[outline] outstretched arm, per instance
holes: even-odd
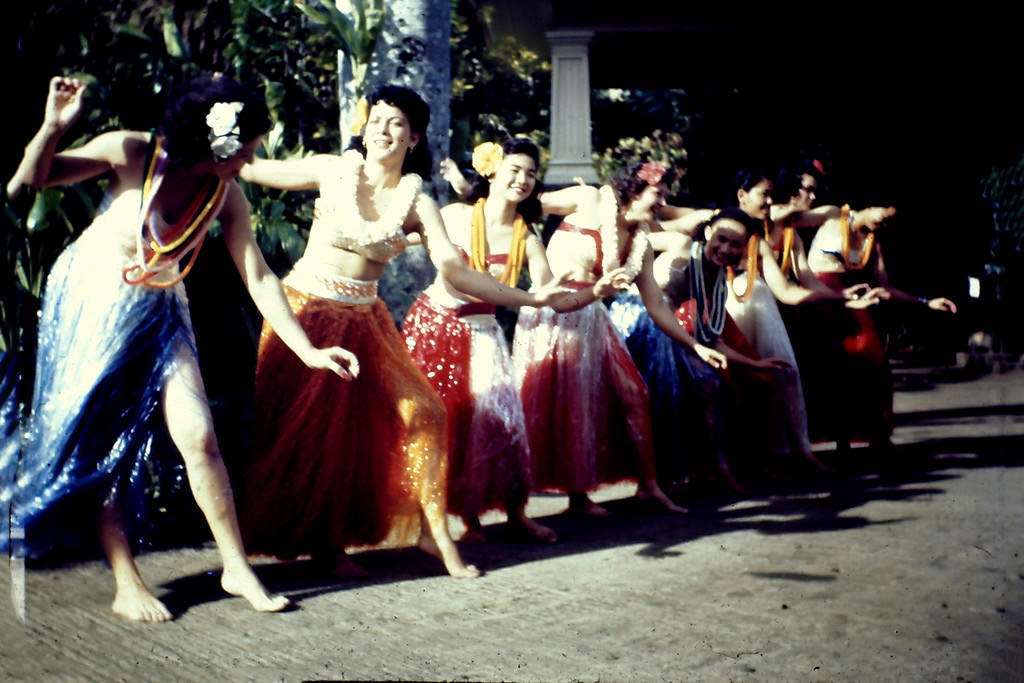
[[[267,265],[255,241],[250,225],[250,207],[237,184],[230,184],[225,205],[219,216],[227,247],[249,293],[260,312],[284,343],[310,368],[331,370],[344,379],[351,380],[359,374],[359,364],[354,354],[338,346],[321,349],[313,346],[291,309],[279,280]]]
[[[302,190],[319,189],[322,179],[333,169],[337,169],[340,158],[334,155],[322,154],[286,160],[255,159],[241,168],[240,177],[244,181],[285,190]]]
[[[957,313],[956,304],[950,299],[943,297],[928,298],[916,296],[896,287],[891,284],[885,265],[880,243],[875,244],[875,275],[880,289],[884,290],[893,299],[910,303],[921,303],[933,310]]]

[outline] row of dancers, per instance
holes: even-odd
[[[0,501],[11,510],[0,522],[0,540],[15,557],[33,558],[98,537],[116,580],[113,612],[136,621],[165,621],[174,617],[140,577],[132,550],[147,530],[147,483],[161,467],[152,442],[165,429],[184,460],[189,484],[223,559],[222,587],[262,612],[286,609],[290,601],[267,590],[249,566],[247,554],[312,558],[336,576],[365,574],[349,553],[358,548],[415,545],[438,557],[452,577],[477,577],[479,570],[463,561],[448,529],[449,513],[464,519],[467,540],[486,540],[479,516],[492,509],[505,510],[511,532],[538,542],[556,542],[555,532],[526,516],[531,491],[566,492],[571,512],[607,515],[589,495],[607,482],[636,481],[636,495],[671,513],[686,512],[669,494],[711,476],[743,490],[742,474],[791,453],[813,462],[798,368],[775,302],[827,307],[841,355],[853,358],[847,315],[887,298],[918,300],[887,283],[875,234],[892,210],[772,205],[770,178],[751,173],[737,188],[738,205],[717,211],[666,206],[665,191],[677,170],[653,160],[626,166],[601,188],[583,185],[543,192],[536,176],[540,160],[536,145],[520,137],[476,149],[472,182],[448,161],[444,173],[467,198],[440,209],[421,184],[433,168],[424,142],[430,111],[415,91],[389,84],[372,93],[367,121],[352,150],[285,161],[257,158],[255,152],[271,121],[263,99],[226,76],[194,80],[176,91],[154,132],[112,131],[60,153],[57,144],[82,111],[83,83],[58,76],[50,82],[44,120],[6,189],[13,198],[26,185],[45,187],[105,176],[107,193],[92,224],[61,254],[48,276],[39,323],[37,367],[31,407],[17,457],[3,456]],[[216,440],[182,284],[212,223],[217,220],[235,265],[264,320],[255,375],[253,452],[236,502]],[[281,281],[269,270],[254,239],[238,178],[270,187],[318,192],[306,251]],[[376,288],[386,264],[413,241],[422,244],[439,272],[397,329]],[[495,316],[496,305],[519,309],[511,352]],[[545,213],[565,217],[546,245],[530,227]],[[878,286],[849,285],[841,280],[871,261]],[[819,225],[813,246],[805,251],[797,227]],[[885,425],[866,424],[874,439],[888,438]],[[951,301],[928,299],[929,307],[955,310]]]

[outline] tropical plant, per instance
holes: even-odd
[[[679,133],[657,130],[640,138],[622,138],[614,147],[605,149],[603,153],[593,155],[597,173],[602,182],[608,180],[616,169],[633,163],[651,160],[660,161],[677,169],[678,175],[668,190],[668,196],[673,197],[679,195],[682,185],[682,179],[685,174],[687,157],[683,136]]]
[[[1024,298],[1024,153],[1017,160],[1006,165],[992,168],[980,184],[982,197],[988,202],[992,212],[992,221],[987,260],[984,265],[985,274],[997,309],[1007,308]],[[1006,325],[1004,329],[997,330],[1000,342],[1009,345],[1018,350],[1024,346],[1024,336],[1016,325]],[[1005,315],[994,316],[993,323],[997,321],[1013,320],[1013,314],[1007,309]]]

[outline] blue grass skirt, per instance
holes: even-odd
[[[125,529],[137,546],[149,536],[151,499],[172,477],[184,478],[179,458],[168,467],[157,454],[177,453],[166,447],[164,421],[160,404],[164,385],[182,351],[195,359],[195,344],[183,285],[163,290],[125,284],[121,278],[124,256],[106,234],[88,230],[61,254],[49,274],[40,315],[37,366],[32,403],[13,484],[4,483],[12,503],[0,526],[25,529],[24,548],[8,548],[15,555],[36,559],[56,549],[98,550],[97,522],[102,503],[118,503],[123,514]],[[0,528],[0,543],[8,544],[11,528]]]
[[[651,318],[638,294],[625,290],[609,306],[610,319],[623,338],[638,369],[647,385],[650,396],[655,465],[660,485],[667,489],[684,482],[696,473],[702,473],[712,467],[710,455],[723,438],[724,410],[721,394],[721,381],[716,371],[698,357],[695,352],[669,338]]]

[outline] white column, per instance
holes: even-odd
[[[588,45],[595,32],[582,30],[549,31],[546,35],[549,43],[552,62],[552,76],[550,122],[550,158],[544,181],[549,186],[572,184],[575,178],[582,178],[585,182],[595,184],[599,182],[592,160],[589,64]]]

